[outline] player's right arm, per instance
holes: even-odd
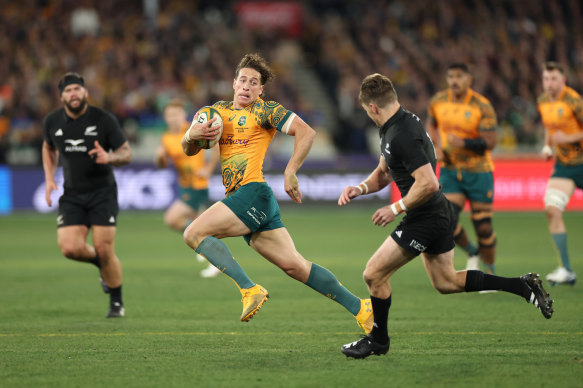
[[[381,190],[389,184],[391,183],[392,179],[387,165],[383,156],[381,156],[378,165],[369,176],[363,182],[356,186],[347,186],[341,194],[338,201],[338,205],[341,206],[348,204],[353,199],[361,195],[373,193]]]
[[[219,127],[210,128],[217,119],[216,117],[204,123],[200,123],[197,121],[198,115],[195,115],[190,127],[186,132],[181,141],[182,149],[187,156],[194,156],[202,149],[196,145],[196,140],[212,140],[216,138],[219,133]]]
[[[53,205],[50,197],[52,191],[58,189],[54,178],[58,163],[58,151],[55,147],[48,144],[45,139],[42,148],[42,157],[43,167],[45,178],[45,199],[49,207]]]
[[[441,162],[444,158],[444,155],[442,147],[441,140],[437,123],[433,117],[430,115],[426,121],[425,130],[429,135],[434,145],[436,155],[436,159]]]

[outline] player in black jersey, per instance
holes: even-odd
[[[87,103],[88,92],[80,75],[75,73],[66,73],[60,81],[58,86],[63,107],[49,114],[43,122],[44,139],[42,153],[46,190],[45,197],[48,205],[52,207],[51,192],[58,189],[54,177],[60,155],[62,162],[64,177],[64,194],[60,197],[57,224],[58,243],[63,255],[70,259],[91,263],[99,268],[103,290],[110,295],[110,307],[107,317],[124,317],[124,310],[121,292],[122,278],[122,269],[121,264],[114,251],[114,243],[118,210],[117,188],[112,166],[119,166],[129,163],[131,159],[130,147],[115,117],[109,113]],[[93,246],[86,242],[90,227],[93,231]]]
[[[504,278],[473,270],[456,271],[453,266],[453,233],[455,225],[452,208],[442,192],[435,174],[436,160],[433,145],[420,120],[417,116],[401,107],[390,79],[380,74],[371,74],[364,79],[360,88],[359,101],[370,118],[380,128],[381,154],[379,164],[367,179],[357,186],[349,186],[344,189],[338,201],[339,206],[345,205],[358,196],[379,191],[394,180],[402,195],[401,200],[377,210],[372,217],[373,224],[383,227],[395,220],[400,213],[407,212],[405,217],[369,260],[363,274],[371,296],[375,324],[370,334],[354,342],[342,346],[341,350],[345,355],[356,358],[364,358],[372,354],[385,354],[389,350],[390,342],[387,326],[388,314],[391,303],[391,291],[389,279],[398,269],[420,254],[432,284],[442,294],[488,290],[501,290],[521,296],[539,308],[546,319],[550,318],[553,312],[552,301],[543,288],[538,274],[531,273],[515,278]]]

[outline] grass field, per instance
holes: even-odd
[[[526,386],[580,387],[583,380],[583,284],[549,288],[555,303],[555,315],[548,321],[531,305],[509,293],[440,295],[432,289],[419,258],[400,270],[392,280],[393,304],[390,313],[391,350],[386,356],[357,360],[348,359],[339,352],[340,345],[355,340],[361,334],[352,316],[340,306],[286,276],[247,247],[241,238],[226,241],[251,278],[269,289],[272,298],[249,323],[240,323],[240,296],[234,284],[224,275],[215,279],[201,279],[197,273],[205,266],[197,262],[178,234],[165,229],[159,213],[121,213],[116,249],[124,267],[125,319],[105,320],[108,299],[101,291],[94,267],[65,260],[56,247],[55,215],[20,214],[0,218],[0,387],[232,387],[291,387]],[[284,219],[302,255],[332,270],[347,287],[360,296],[367,295],[361,274],[367,259],[391,230],[374,227],[369,221],[372,209],[309,208],[296,206],[283,209]],[[494,216],[498,239],[497,274],[514,277],[533,270],[544,275],[556,267],[555,255],[543,213],[504,213]],[[566,217],[575,271],[583,275],[583,213],[569,213]],[[455,261],[457,269],[465,266],[465,256],[459,251]]]

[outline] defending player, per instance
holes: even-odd
[[[246,54],[238,65],[233,83],[234,101],[219,101],[212,106],[219,111],[223,120],[223,133],[219,142],[223,180],[226,191],[226,198],[214,204],[188,226],[184,233],[185,242],[235,281],[242,294],[243,311],[240,320],[248,322],[268,298],[268,291],[252,281],[232,256],[228,248],[220,239],[235,236],[243,236],[248,244],[262,256],[283,270],[286,274],[339,303],[354,315],[360,327],[368,333],[372,327],[372,313],[369,300],[361,300],[347,290],[330,271],[303,258],[296,248],[280,217],[280,210],[272,191],[263,178],[262,167],[266,151],[276,131],[295,137],[294,151],[284,172],[284,189],[294,202],[301,203],[302,196],[296,174],[309,152],[316,132],[299,117],[276,102],[261,99],[265,84],[273,78],[272,71],[263,58],[257,54]],[[195,155],[199,150],[194,140],[213,139],[218,135],[218,129],[210,128],[216,117],[203,124],[194,121],[182,140],[183,151],[188,155]]]
[[[466,251],[469,256],[466,269],[479,269],[480,256],[487,272],[493,274],[495,270],[495,255],[496,237],[492,225],[492,206],[494,190],[493,183],[493,163],[490,156],[490,152],[496,144],[497,138],[496,134],[497,122],[495,113],[489,101],[471,89],[472,78],[466,65],[461,63],[454,63],[448,67],[446,78],[449,88],[438,93],[432,98],[428,111],[427,129],[436,147],[437,159],[442,162],[439,179],[446,197],[453,205],[456,217],[456,228],[453,236],[456,244]],[[471,217],[478,240],[478,248],[470,242],[464,229],[458,220],[467,199],[470,203]]]
[[[130,147],[116,119],[109,113],[87,103],[88,92],[84,85],[84,80],[78,73],[66,73],[58,84],[61,101],[65,106],[51,113],[45,118],[43,126],[44,136],[42,155],[46,189],[45,197],[48,205],[52,205],[50,195],[57,187],[54,177],[60,155],[64,173],[64,193],[59,200],[59,210],[57,220],[57,233],[59,247],[64,256],[70,259],[94,264],[100,271],[103,291],[110,294],[110,304],[108,318],[125,316],[122,298],[122,269],[121,264],[114,250],[114,244],[118,211],[117,188],[112,166],[119,166],[129,163],[131,159]],[[93,246],[86,242],[90,227],[92,230]]]
[[[367,179],[357,186],[349,186],[344,189],[338,201],[339,206],[345,205],[360,195],[377,192],[394,180],[403,197],[399,202],[378,209],[372,217],[373,224],[383,227],[395,220],[400,213],[407,212],[405,217],[369,260],[364,271],[364,280],[369,288],[374,316],[374,326],[370,334],[354,342],[345,345],[340,349],[345,355],[356,358],[364,358],[372,354],[385,354],[390,346],[387,325],[389,309],[391,305],[391,289],[389,279],[399,268],[420,254],[433,286],[442,294],[488,290],[501,290],[521,296],[539,308],[545,318],[551,318],[553,312],[552,301],[543,288],[537,274],[530,273],[518,278],[504,278],[474,270],[456,271],[453,266],[453,252],[454,247],[453,232],[455,225],[454,213],[448,200],[444,197],[435,174],[436,160],[434,147],[419,118],[401,107],[390,79],[380,74],[371,74],[364,79],[360,88],[359,101],[369,117],[380,128],[381,154],[379,164]]]
[[[185,156],[181,146],[181,140],[190,124],[187,120],[187,114],[182,101],[178,99],[172,99],[164,109],[164,119],[167,125],[168,129],[163,135],[155,157],[155,165],[160,168],[165,168],[171,160],[178,175],[178,184],[179,196],[166,211],[164,217],[165,223],[172,229],[182,233],[189,224],[204,211],[209,199],[208,185],[210,176],[215,169],[219,159],[219,147],[212,148],[210,161],[206,162],[206,153],[202,152],[192,157]],[[202,277],[216,277],[220,272],[216,267],[209,263],[207,267],[200,272]],[[200,262],[206,261],[202,256],[197,255]]]
[[[544,199],[546,213],[549,229],[560,255],[560,266],[545,278],[552,284],[575,284],[576,276],[570,265],[567,244],[567,233],[562,214],[576,188],[583,188],[583,98],[574,90],[566,85],[566,78],[562,66],[555,62],[545,62],[543,66],[542,80],[544,93],[538,98],[538,108],[545,130],[545,144],[542,150],[543,155],[548,158],[552,158],[553,154],[552,146],[556,148],[556,162],[551,176],[548,182]]]

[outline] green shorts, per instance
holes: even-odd
[[[463,194],[471,201],[487,203],[492,203],[494,194],[494,184],[492,172],[474,172],[460,171],[441,167],[440,176],[439,180],[444,194],[451,193],[459,193]]]
[[[235,193],[221,201],[231,209],[240,220],[251,230],[250,234],[244,236],[245,241],[249,244],[252,233],[257,232],[281,228],[285,226],[281,220],[280,211],[278,204],[270,187],[265,182],[251,182],[239,188]]]
[[[209,193],[208,189],[197,190],[190,187],[186,188],[179,186],[178,190],[179,192],[179,199],[190,207],[195,211],[199,211],[200,208],[208,203],[209,199]]]
[[[565,165],[559,162],[556,162],[552,172],[551,178],[565,178],[573,180],[577,188],[583,189],[583,164],[571,165]]]

